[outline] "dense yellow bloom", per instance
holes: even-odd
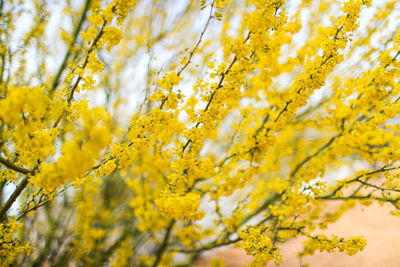
[[[0,233],[1,231],[0,240],[0,266],[4,267],[9,266],[13,263],[18,255],[25,253],[30,253],[31,251],[29,243],[21,242],[19,239],[15,238],[15,234],[23,228],[22,224],[18,223],[14,219],[9,222],[5,223],[0,223]]]
[[[360,236],[345,239],[330,233],[320,233],[357,204],[370,205],[373,201],[391,205],[393,215],[400,216],[400,123],[400,31],[394,26],[399,10],[399,1],[383,0],[378,3],[368,0],[329,1],[325,0],[236,0],[189,1],[167,0],[141,1],[124,0],[32,1],[1,1],[0,14],[0,265],[157,266],[192,266],[197,258],[212,249],[236,244],[254,258],[253,266],[263,266],[273,260],[277,265],[285,260],[280,254],[281,243],[299,236],[307,240],[298,256],[313,254],[317,251],[342,252],[352,255],[364,249],[366,241]],[[225,266],[221,259],[213,259],[212,266]],[[327,208],[332,200],[339,204],[333,208]]]
[[[195,221],[200,219],[205,215],[204,211],[197,211],[200,204],[199,200],[200,196],[194,193],[188,193],[183,195],[173,194],[166,192],[162,192],[159,198],[155,202],[158,208],[165,218],[172,218],[176,220],[188,219],[189,220],[195,220]]]
[[[304,255],[313,254],[315,250],[331,252],[336,251],[334,250],[343,251],[349,255],[353,255],[360,251],[362,251],[366,245],[365,239],[361,236],[357,237],[353,237],[346,240],[342,238],[340,240],[337,236],[333,236],[332,239],[327,239],[326,235],[318,235],[318,236],[310,238],[305,245]]]
[[[262,233],[258,227],[249,227],[249,228],[241,232],[239,236],[243,239],[243,244],[245,251],[246,249],[247,254],[251,255],[255,257],[255,264],[266,265],[270,260],[274,260],[275,264],[279,264],[281,260],[281,256],[279,254],[279,248],[275,247],[271,238],[267,235]]]

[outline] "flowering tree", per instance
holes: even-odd
[[[395,25],[399,7],[397,1],[350,0],[345,2],[325,0],[230,0],[185,1],[159,0],[6,1],[0,0],[0,265],[55,266],[74,264],[80,266],[190,266],[205,251],[236,244],[255,258],[254,266],[263,266],[270,261],[281,264],[280,245],[289,239],[302,237],[306,240],[299,257],[318,251],[340,251],[352,255],[365,248],[366,242],[360,235],[345,240],[331,233],[321,234],[321,230],[357,203],[368,205],[374,201],[392,205],[394,215],[400,216],[399,130],[400,96],[399,76],[400,32]],[[338,203],[334,211],[325,209],[327,203]]]

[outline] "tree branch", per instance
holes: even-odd
[[[175,220],[172,220],[167,229],[162,243],[159,248],[157,252],[156,259],[153,264],[152,267],[154,267],[158,266],[164,253],[167,248],[169,240],[170,235],[174,226],[176,222]]]
[[[79,21],[73,33],[73,39],[70,44],[67,51],[54,79],[51,87],[49,91],[50,95],[54,92],[58,85],[60,81],[59,81],[62,74],[62,73],[67,65],[70,56],[77,39],[80,31],[84,22],[92,0],[86,0],[85,5],[81,14],[80,20]]]
[[[15,201],[19,196],[23,190],[24,190],[28,183],[28,176],[25,176],[24,178],[17,187],[4,205],[4,206],[1,207],[0,212],[0,221],[4,221],[6,213],[10,208]]]
[[[27,175],[28,174],[33,173],[33,170],[29,169],[24,167],[18,166],[11,162],[0,156],[0,163],[2,164],[8,168],[20,173]]]

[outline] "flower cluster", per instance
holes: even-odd
[[[199,200],[200,196],[194,193],[188,193],[183,195],[179,195],[167,192],[162,192],[159,197],[155,202],[157,207],[165,218],[171,218],[175,220],[181,220],[185,219],[190,220],[199,220],[205,215],[204,211],[198,211],[198,209],[200,204]]]
[[[280,254],[281,243],[294,238],[307,238],[301,257],[318,251],[343,252],[353,256],[367,245],[362,237],[344,238],[319,234],[352,207],[376,202],[390,204],[392,214],[400,216],[400,123],[400,31],[393,27],[399,5],[398,1],[383,0],[378,4],[368,0],[329,1],[325,0],[287,1],[283,0],[139,1],[126,0],[32,1],[1,1],[0,12],[0,265],[149,266],[193,265],[203,252],[236,243],[255,259],[253,265],[262,266],[272,260],[278,265],[284,260]],[[214,259],[211,265],[223,267],[223,261]],[[29,27],[15,28],[29,20]]]

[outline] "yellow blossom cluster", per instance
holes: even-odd
[[[13,263],[18,256],[24,253],[31,254],[31,249],[28,243],[22,242],[17,238],[15,238],[15,234],[22,229],[23,225],[19,223],[17,223],[15,219],[13,219],[6,223],[0,223],[0,229],[1,233],[0,240],[0,266],[4,267],[9,266]]]
[[[279,253],[279,248],[274,245],[273,242],[269,236],[261,232],[260,227],[250,227],[247,229],[242,231],[239,236],[244,242],[243,246],[247,253],[248,254],[254,256],[255,260],[254,265],[257,266],[266,265],[269,261],[274,260],[275,264],[279,264],[281,261],[281,256]]]
[[[322,251],[355,254],[367,245],[354,227],[354,237],[347,239],[321,232],[358,204],[367,206],[374,202],[390,205],[392,215],[400,216],[400,30],[393,25],[399,14],[399,2],[391,0],[374,1],[366,0],[331,1],[327,0],[219,0],[197,1],[162,0],[144,1],[120,0],[46,1],[30,0],[25,3],[18,1],[0,1],[0,265],[70,266],[191,266],[207,251],[236,244],[254,258],[253,266],[263,266],[271,261],[278,265],[286,260],[279,254],[282,243],[294,238],[306,238],[300,257]],[[225,266],[221,259],[213,259],[211,266]]]
[[[184,219],[193,220],[199,220],[205,215],[204,211],[198,211],[200,203],[199,201],[200,197],[199,195],[191,192],[183,195],[172,194],[167,192],[162,192],[160,196],[156,201],[157,207],[165,218],[171,218],[175,220],[180,220]]]
[[[350,239],[338,238],[337,236],[333,236],[330,240],[324,235],[317,235],[317,236],[309,238],[305,245],[303,255],[312,254],[317,250],[321,251],[333,252],[337,250],[338,251],[344,252],[349,255],[353,255],[360,251],[362,251],[366,245],[366,240],[362,236],[354,237],[348,238]]]

